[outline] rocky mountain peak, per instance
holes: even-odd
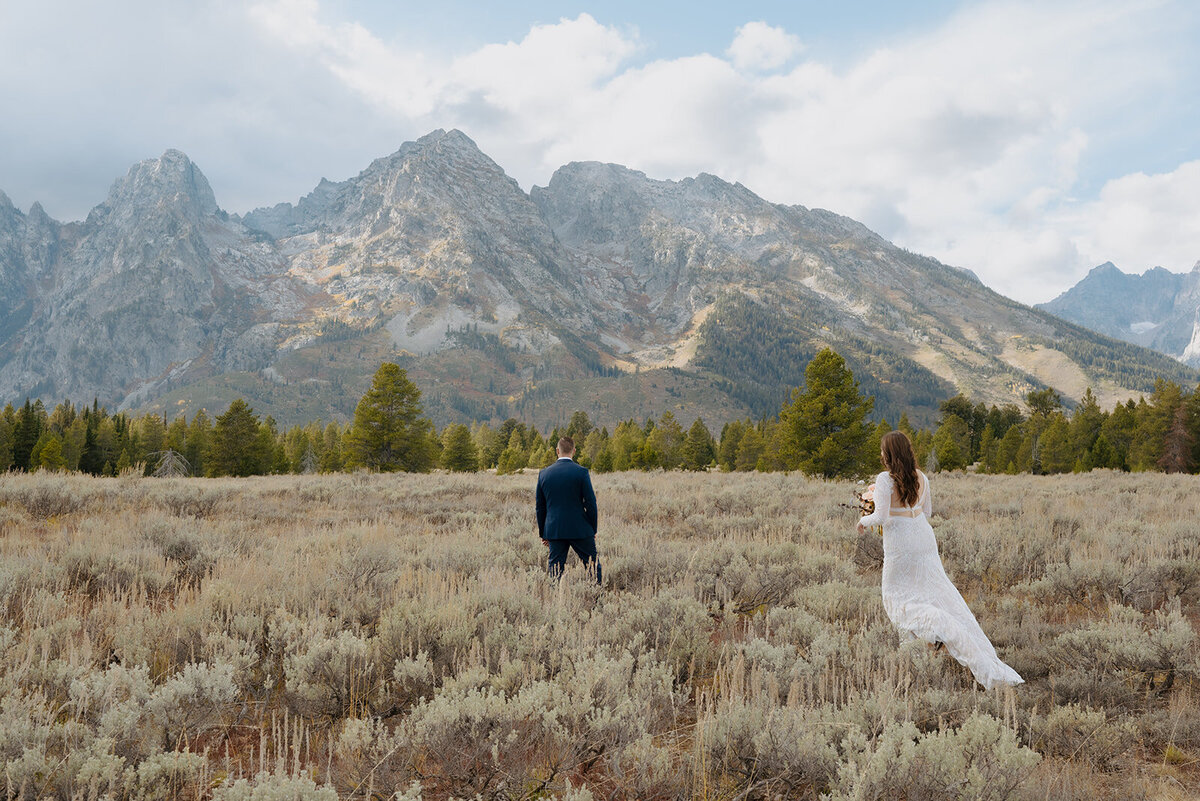
[[[211,186],[197,166],[181,151],[169,148],[159,158],[145,160],[133,165],[125,176],[115,182],[106,201],[89,215],[89,222],[98,222],[97,217],[140,215],[150,211],[166,209],[176,210],[190,217],[197,218],[217,213],[218,207]]]

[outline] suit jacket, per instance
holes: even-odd
[[[541,470],[538,477],[536,493],[537,520],[540,535],[544,540],[581,539],[595,537],[598,525],[597,505],[588,470],[570,460],[564,458]]]

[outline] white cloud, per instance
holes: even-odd
[[[83,4],[69,20],[33,4],[14,6],[0,32],[0,67],[39,77],[0,89],[0,103],[30,112],[0,119],[0,186],[19,202],[47,198],[48,175],[79,176],[72,164],[88,164],[98,194],[133,161],[179,146],[206,170],[222,205],[234,211],[298,197],[321,177],[344,178],[400,144],[437,127],[460,127],[524,186],[547,183],[554,168],[570,160],[612,160],[664,179],[707,171],[744,184],[771,201],[825,207],[861,220],[898,244],[974,270],[992,287],[1029,303],[1049,299],[1105,259],[1132,270],[1156,264],[1183,270],[1197,259],[1200,189],[1194,150],[1181,152],[1180,168],[1162,175],[1097,175],[1097,152],[1156,132],[1134,130],[1172,100],[1190,98],[1194,59],[1179,28],[1179,2],[986,0],[968,5],[936,27],[860,54],[835,67],[807,55],[793,32],[752,20],[731,32],[727,51],[651,61],[636,30],[606,25],[589,15],[532,26],[522,38],[456,54],[403,47],[362,24],[335,19],[336,6],[312,0],[262,0],[247,7],[223,2],[182,6],[130,0],[100,13]],[[84,70],[37,44],[50,37],[93,66]],[[48,135],[30,134],[44,117]],[[64,164],[56,149],[75,153]]]
[[[735,67],[740,70],[753,71],[765,71],[778,69],[786,64],[803,49],[800,39],[782,28],[771,26],[761,21],[747,22],[737,30],[735,38],[726,52]]]
[[[777,70],[802,53],[799,39],[784,29],[753,21],[738,28],[724,58],[700,55],[638,65],[630,62],[640,52],[637,40],[586,15],[534,27],[522,41],[486,46],[436,70],[414,56],[400,56],[356,26],[312,27],[318,10],[313,0],[279,0],[280,21],[267,28],[282,39],[317,45],[330,68],[365,98],[410,120],[429,120],[429,127],[460,125],[524,185],[546,182],[552,169],[571,159],[618,161],[657,177],[681,177],[705,170],[743,183],[770,200],[825,207],[862,220],[902,245],[975,270],[994,288],[1030,302],[1044,300],[1077,279],[1095,253],[1116,247],[1117,230],[1135,236],[1134,224],[1086,223],[1073,218],[1110,214],[1110,202],[1081,206],[1072,198],[1093,137],[1088,130],[1110,122],[1113,102],[1151,89],[1167,75],[1149,28],[1163,23],[1153,6],[1081,2],[1057,3],[995,2],[969,6],[937,29],[869,54],[841,72],[809,59],[780,74]]]
[[[1090,262],[1112,261],[1127,272],[1141,272],[1157,265],[1178,272],[1200,262],[1200,160],[1184,163],[1170,173],[1151,175],[1136,173],[1107,182],[1096,199],[1060,221],[1063,227],[1073,231],[1081,251]]]

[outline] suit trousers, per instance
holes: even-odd
[[[596,546],[595,537],[588,538],[547,540],[549,546],[548,565],[549,572],[556,577],[560,577],[562,573],[568,553],[573,549],[585,567],[591,568],[593,563],[597,582],[601,583],[602,574]]]

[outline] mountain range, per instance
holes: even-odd
[[[116,408],[190,414],[201,407],[220,412],[236,396],[283,424],[348,418],[381,360],[398,361],[421,388],[434,422],[520,418],[545,426],[565,421],[576,408],[605,423],[672,412],[685,422],[700,415],[710,423],[776,413],[818,349],[830,345],[844,356],[881,415],[930,424],[941,400],[959,391],[987,403],[1019,402],[1027,390],[1052,385],[1070,400],[1091,386],[1105,404],[1150,390],[1157,375],[1192,385],[1197,371],[1154,351],[1102,335],[994,293],[969,272],[897,247],[853,220],[824,210],[770,203],[743,186],[706,174],[678,181],[656,181],[618,164],[570,163],[528,194],[461,131],[437,131],[409,143],[344,182],[321,181],[307,197],[237,216],[222,211],[201,171],[178,150],[134,165],[83,222],[58,223],[37,204],[23,214],[0,192],[0,401],[94,399]]]
[[[1093,269],[1078,284],[1048,303],[1039,304],[1040,308],[1109,336],[1154,349],[1195,367],[1200,367],[1200,261],[1186,274],[1174,273],[1158,267],[1139,275],[1127,274],[1108,262]]]

